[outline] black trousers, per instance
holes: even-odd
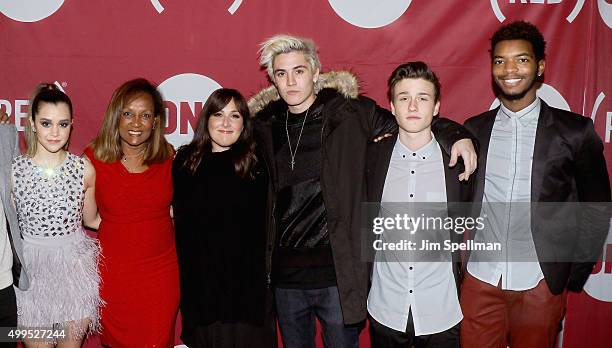
[[[266,300],[264,321],[262,325],[258,325],[242,322],[225,322],[219,321],[206,325],[198,326],[189,332],[186,332],[183,328],[182,338],[185,343],[191,348],[276,348],[278,339],[276,327],[276,319],[274,311],[274,302],[271,291],[267,293]]]
[[[16,301],[15,292],[12,285],[0,290],[0,327],[11,327],[15,328],[17,325],[17,308]],[[8,342],[0,342],[0,348],[12,348],[16,347],[16,343]]]
[[[413,317],[410,311],[405,332],[400,332],[390,328],[378,322],[369,316],[370,325],[369,329],[372,348],[409,348],[413,347],[418,348],[459,348],[460,343],[459,328],[459,324],[449,329],[439,333],[419,336],[415,336]]]

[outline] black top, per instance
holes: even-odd
[[[231,322],[245,322],[259,324],[263,323],[266,285],[265,262],[265,244],[266,240],[265,221],[267,184],[265,175],[256,170],[255,179],[237,177],[234,171],[233,158],[234,154],[231,149],[224,152],[206,154],[193,176],[182,167],[186,157],[185,149],[180,149],[173,163],[174,196],[173,203],[180,277],[181,299],[180,303],[183,322],[183,336],[188,336],[196,326],[209,324],[216,321]]]
[[[327,217],[320,180],[321,168],[321,134],[323,123],[321,109],[316,101],[309,110],[298,114],[287,112],[274,120],[272,125],[276,166],[278,175],[278,189],[275,213],[277,225],[277,243],[274,276],[276,287],[289,288],[322,288],[336,285],[335,275],[327,225]],[[291,140],[291,150],[295,153],[292,158],[287,136]],[[291,168],[291,159],[296,162]]]

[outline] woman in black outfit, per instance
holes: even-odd
[[[267,182],[267,174],[255,154],[255,145],[252,135],[252,126],[246,101],[238,91],[224,88],[214,91],[205,104],[197,124],[193,140],[178,150],[173,166],[174,197],[173,202],[181,292],[180,306],[182,317],[182,340],[190,347],[275,347],[277,340],[270,296],[266,285],[265,258],[266,233],[265,229]]]

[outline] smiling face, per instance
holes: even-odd
[[[121,144],[124,151],[138,150],[141,148],[146,147],[157,119],[154,114],[154,106],[153,99],[149,94],[143,93],[132,99],[121,111],[119,118],[119,133],[121,140]]]
[[[304,54],[298,51],[295,51],[287,53],[283,53],[276,56],[273,61],[273,81],[281,97],[289,105],[289,110],[293,113],[300,113],[306,111],[312,104],[316,98],[314,88],[315,82],[318,78],[319,73],[318,69],[314,70],[308,62]]]
[[[531,43],[525,40],[503,40],[496,44],[493,52],[492,73],[493,79],[499,90],[498,97],[502,103],[512,111],[518,111],[526,107],[535,100],[537,87],[536,83],[537,77],[544,72],[544,60],[537,61]]]
[[[243,129],[243,125],[244,121],[243,117],[238,110],[233,99],[222,109],[209,116],[208,123],[208,129],[211,139],[213,152],[221,152],[229,149],[239,138]]]
[[[35,119],[30,121],[32,128],[35,132],[37,141],[40,147],[37,149],[46,151],[50,153],[56,153],[64,148],[69,139],[71,130],[72,119],[69,107],[66,103],[60,102],[56,104],[52,103],[40,102]]]
[[[420,78],[415,79],[411,78],[406,78],[396,83],[393,89],[393,97],[391,103],[391,108],[392,112],[395,116],[400,129],[400,136],[403,134],[409,134],[413,136],[421,134],[429,135],[433,116],[438,113],[440,105],[439,101],[435,101],[435,87],[433,83],[424,79]]]

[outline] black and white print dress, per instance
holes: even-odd
[[[13,181],[13,190],[24,247],[24,264],[31,278],[30,288],[24,292],[15,287],[18,310],[18,326],[23,327],[48,327],[55,324],[65,324],[70,321],[90,319],[89,332],[96,332],[100,330],[99,315],[100,307],[98,261],[100,254],[100,248],[97,240],[87,236],[82,226],[82,213],[84,197],[84,177],[85,165],[83,159],[68,152],[63,163],[54,169],[45,169],[37,165],[28,157],[24,155],[15,158],[12,165]],[[80,336],[86,332],[75,332]]]

